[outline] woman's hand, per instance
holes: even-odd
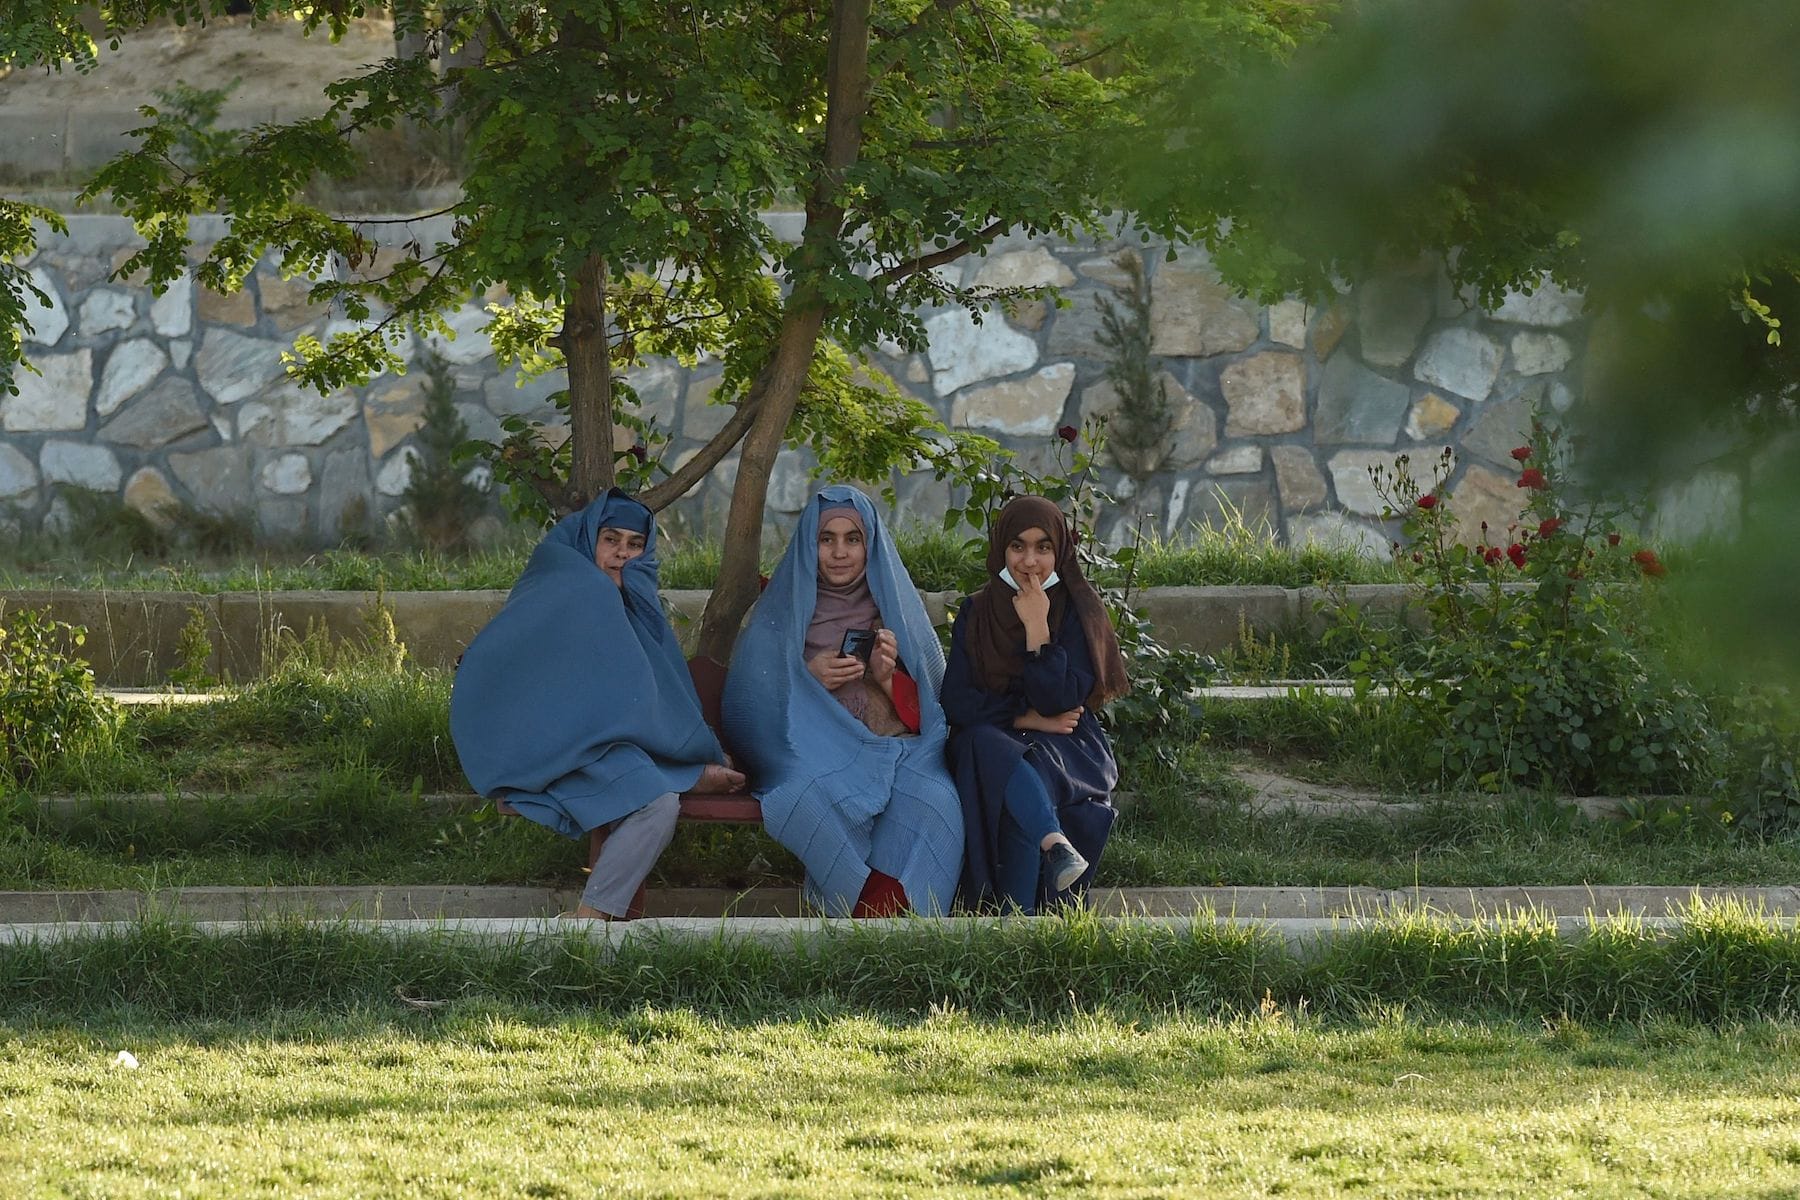
[[[856,657],[836,654],[829,651],[823,651],[807,662],[807,670],[829,691],[833,691],[862,676],[865,669],[864,663]]]
[[[1041,579],[1032,574],[1019,577],[1019,589],[1012,599],[1013,606],[1024,627],[1025,639],[1025,649],[1029,652],[1035,652],[1050,640],[1048,625],[1050,602]]]
[[[1013,720],[1013,727],[1017,729],[1070,735],[1077,726],[1084,711],[1084,707],[1078,706],[1070,710],[1046,716],[1032,709],[1028,709]]]
[[[876,639],[872,646],[868,667],[868,677],[891,697],[894,677],[898,663],[897,639],[892,631],[884,628],[876,631]]]

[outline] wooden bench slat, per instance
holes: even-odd
[[[680,797],[680,818],[687,821],[753,824],[761,824],[762,816],[759,802],[752,795],[737,793],[686,793]]]

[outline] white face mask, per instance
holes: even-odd
[[[998,578],[1016,592],[1020,590],[1020,586],[1008,568],[1003,567],[998,574]],[[1043,587],[1046,591],[1050,588],[1056,586],[1060,581],[1059,575],[1053,570],[1043,582]]]

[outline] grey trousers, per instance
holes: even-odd
[[[582,903],[610,916],[623,917],[627,915],[632,899],[673,837],[679,814],[679,795],[673,792],[662,795],[645,806],[612,824],[582,894]]]

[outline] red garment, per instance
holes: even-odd
[[[911,733],[918,734],[921,729],[921,719],[918,688],[917,683],[903,671],[896,670],[893,680],[893,703],[897,716]]]
[[[909,910],[910,904],[903,887],[897,879],[880,871],[872,869],[850,915],[854,918],[877,918],[897,916]]]

